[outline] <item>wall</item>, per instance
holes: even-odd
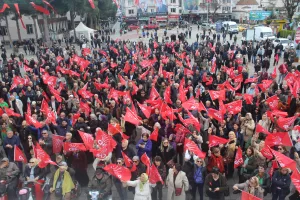
[[[22,18],[24,22],[25,26],[31,24],[33,33],[31,34],[27,34],[27,31],[24,29],[23,28],[20,21],[19,20],[19,24],[20,30],[21,40],[34,38],[35,39],[36,37],[35,32],[33,19],[29,16],[24,16],[23,14]],[[8,25],[11,37],[13,41],[18,40],[18,33],[15,20],[11,20],[12,16],[8,16]],[[36,21],[38,38],[41,38],[41,32],[39,28],[37,20]],[[2,28],[6,26],[5,19],[3,18],[0,23]],[[9,41],[9,39],[8,35],[6,36],[4,36],[4,40],[7,41]],[[3,40],[3,36],[1,34],[0,38],[1,42]]]

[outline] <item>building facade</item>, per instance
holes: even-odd
[[[240,22],[241,23],[247,23],[249,20],[249,15],[250,11],[261,11],[262,9],[262,8],[256,0],[241,0],[237,2],[233,8],[232,13],[232,19]]]

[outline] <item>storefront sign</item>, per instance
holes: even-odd
[[[249,14],[249,19],[252,20],[264,20],[271,15],[272,11],[250,11]]]

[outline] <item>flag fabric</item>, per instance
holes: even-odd
[[[57,154],[55,153],[60,153],[62,149],[63,145],[63,141],[65,138],[64,136],[60,136],[60,135],[53,134],[52,136],[53,152],[53,153]]]
[[[112,151],[112,149],[108,148],[104,147],[106,146],[101,146],[97,149],[90,149],[89,151],[93,153],[93,156],[101,160],[108,158],[106,157],[109,156]]]
[[[75,143],[65,142],[63,147],[64,149],[64,151],[69,152],[84,151],[86,151],[87,150],[84,144],[82,143]]]
[[[216,146],[220,145],[221,144],[225,144],[229,141],[228,140],[214,135],[209,135],[209,146],[210,148]]]
[[[26,27],[24,23],[21,15],[20,12],[18,3],[14,3],[14,6],[18,15],[23,28],[24,29],[26,30]]]
[[[164,182],[157,169],[155,166],[155,165],[152,164],[150,168],[149,182],[152,184],[157,184],[155,183],[160,182],[164,185]]]
[[[258,125],[257,123],[255,132],[258,133],[263,133],[267,135],[272,134],[263,127],[259,124]]]
[[[170,97],[171,91],[171,89],[169,85],[165,90],[164,93],[164,99],[166,103],[171,104],[172,104],[172,101]]]
[[[234,168],[236,168],[243,164],[244,163],[242,153],[242,151],[240,147],[238,147],[238,150],[237,148],[234,164]]]
[[[36,128],[41,128],[42,126],[42,124],[38,121],[32,117],[26,114],[25,115],[25,119],[27,124],[34,126]]]
[[[271,76],[274,80],[277,76],[276,67],[274,67],[274,69],[271,75]]]
[[[34,4],[36,3],[31,2],[30,3],[33,7],[34,9],[46,15],[50,15],[50,14],[49,10],[48,10],[41,6]]]
[[[43,0],[43,4],[44,3],[52,9],[54,13],[55,12],[57,14],[56,10],[54,8],[50,3],[45,0]]]
[[[201,151],[197,145],[196,146],[195,142],[187,138],[185,138],[184,143],[184,147],[185,151],[186,149],[194,153],[194,155],[198,156],[199,158],[204,159],[206,155],[206,153]]]
[[[16,145],[14,145],[14,161],[18,161],[20,162],[27,163],[27,160],[25,155],[21,149],[18,149],[20,148]]]
[[[141,121],[137,115],[130,109],[127,107],[126,108],[126,113],[124,117],[124,120],[130,123],[135,125],[139,125],[141,122]]]
[[[113,136],[111,136],[99,129],[96,133],[96,137],[95,139],[98,146],[102,146],[107,148],[111,151],[117,146],[117,142],[111,137]]]
[[[247,192],[243,191],[242,190],[241,200],[261,200],[261,199]]]
[[[148,118],[149,118],[151,114],[152,109],[150,108],[152,107],[149,107],[143,104],[140,104],[138,101],[137,103],[138,105],[141,110],[147,119]]]
[[[208,109],[207,110],[207,115],[212,118],[217,120],[217,121],[221,122],[223,121],[223,117],[220,111],[210,108]]]
[[[158,133],[159,129],[158,128],[154,128],[156,129],[150,134],[149,139],[150,139],[157,142],[158,138]]]
[[[93,148],[94,140],[93,136],[91,135],[93,134],[86,133],[78,130],[78,134],[79,133],[86,148],[88,150]]]
[[[295,116],[287,118],[282,118],[282,117],[277,120],[277,125],[281,128],[285,130],[289,130],[287,129],[292,126],[294,122],[297,118],[299,116]]]
[[[88,0],[92,9],[96,9],[95,8],[94,0]]]
[[[143,164],[147,167],[147,170],[146,172],[149,176],[150,172],[150,167],[151,163],[150,159],[145,152],[141,157],[141,160]]]
[[[199,108],[199,104],[194,98],[193,96],[192,98],[191,98],[182,104],[182,107],[187,110],[198,110]]]
[[[122,151],[121,154],[122,152],[122,156],[124,160],[125,165],[128,169],[129,167],[131,171],[136,171],[136,166],[130,158]]]
[[[34,150],[36,158],[40,161],[39,162],[38,166],[41,168],[45,168],[48,164],[57,165],[54,161],[52,161],[49,155],[43,150],[39,144],[40,143],[36,143],[35,147],[34,145]]]
[[[228,112],[232,112],[232,114],[237,114],[241,112],[242,108],[242,100],[236,100],[238,101],[234,101],[230,103],[225,104],[225,106]]]
[[[266,158],[270,160],[273,158],[273,155],[269,148],[265,145],[263,149],[260,150],[262,151],[260,151],[262,155]]]
[[[0,11],[0,13],[2,13],[8,8],[10,8],[8,4],[4,3]]]
[[[124,182],[129,181],[130,181],[131,177],[131,171],[126,167],[121,166],[114,164],[110,164],[106,165],[103,169],[113,176]]]
[[[270,170],[269,171],[269,175],[272,179],[272,176],[274,172],[274,170],[279,168],[278,162],[276,160],[272,160],[272,164]]]
[[[154,100],[160,97],[160,96],[156,89],[154,88],[156,87],[152,87],[151,92],[150,90],[149,100]]]
[[[279,97],[278,99],[277,95],[273,95],[275,96],[270,97],[267,99],[266,100],[266,101],[271,109],[274,110],[278,108],[278,103]]]
[[[281,153],[270,148],[270,150],[275,157],[276,161],[279,163],[280,167],[285,168],[289,168],[293,170],[296,170],[297,172],[296,166],[296,162],[290,158],[286,156]]]
[[[212,100],[221,99],[219,100],[223,100],[227,99],[225,97],[225,90],[217,91],[212,90],[208,90],[208,92]]]
[[[279,145],[288,146],[292,147],[293,145],[293,144],[290,137],[288,132],[283,132],[279,133],[274,133],[267,135],[266,139],[265,140],[265,145],[271,146],[270,147]]]
[[[291,180],[298,192],[300,192],[300,174],[298,170],[297,170],[293,171],[293,172],[291,176]]]
[[[4,107],[4,109],[5,113],[9,116],[21,117],[22,116],[18,113],[16,113],[12,110],[10,108]]]

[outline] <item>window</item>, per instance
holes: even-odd
[[[223,4],[225,4],[227,0],[223,0]]]
[[[231,7],[225,6],[227,7],[222,7],[222,11],[224,12],[232,10],[229,8]]]
[[[133,0],[128,0],[128,6],[133,6]]]
[[[129,9],[131,10],[128,10],[129,14],[134,14],[134,10],[133,9]]]
[[[151,9],[151,13],[155,12],[154,11],[154,9]]]
[[[31,24],[26,24],[26,28],[27,34],[33,34],[33,25]]]
[[[175,4],[176,2],[176,0],[170,0],[172,1],[170,2]]]
[[[227,3],[231,3],[231,0],[227,0]]]
[[[176,8],[171,8],[171,12],[174,13],[176,13]]]
[[[7,30],[6,26],[0,26],[0,35],[2,36],[6,36],[7,34]]]

